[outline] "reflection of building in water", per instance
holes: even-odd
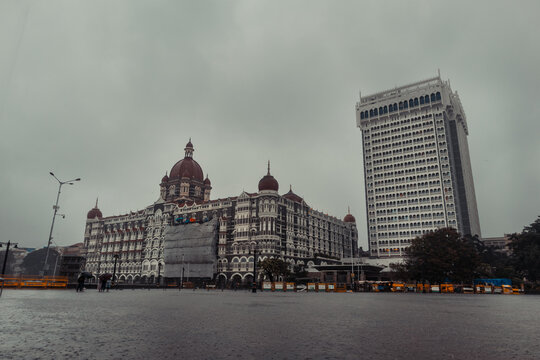
[[[259,181],[257,193],[243,192],[238,196],[210,201],[211,183],[207,176],[204,180],[201,166],[193,158],[194,149],[190,140],[185,148],[185,157],[174,165],[169,174],[163,177],[160,186],[160,197],[155,203],[142,210],[118,216],[103,217],[97,205],[88,212],[84,241],[86,248],[86,270],[96,275],[114,272],[115,255],[118,255],[116,269],[119,280],[129,282],[154,282],[159,275],[163,275],[162,268],[165,262],[164,241],[167,226],[188,226],[192,222],[204,222],[214,219],[217,224],[216,255],[216,276],[222,281],[249,282],[253,277],[254,250],[258,261],[267,258],[279,258],[289,263],[292,271],[294,266],[306,267],[321,264],[338,263],[342,257],[357,256],[357,232],[354,218],[350,213],[342,220],[313,209],[290,188],[286,194],[280,196],[278,181],[271,175],[269,163],[266,175]],[[186,261],[185,268],[187,278],[189,265]]]

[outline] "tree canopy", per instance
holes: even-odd
[[[426,280],[432,283],[441,283],[445,281],[460,282],[471,282],[475,276],[480,260],[479,256],[471,239],[462,238],[460,234],[453,228],[443,228],[423,235],[413,240],[410,247],[406,249],[406,257],[402,269],[409,279],[422,280]]]
[[[269,258],[258,262],[258,265],[257,265],[264,275],[271,281],[278,278],[279,276],[286,277],[289,275],[290,271],[287,263],[280,259]]]
[[[512,262],[516,270],[530,281],[535,282],[540,280],[540,216],[529,226],[525,227],[521,234],[511,234],[511,240],[510,247],[512,251]]]

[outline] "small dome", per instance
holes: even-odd
[[[102,218],[102,214],[100,210],[96,207],[92,209],[87,213],[87,219],[93,219],[97,218],[100,219]]]
[[[277,181],[270,173],[270,164],[268,161],[268,170],[267,175],[266,175],[259,181],[258,186],[259,191],[267,190],[278,191],[279,187],[279,185]]]
[[[164,177],[162,179],[162,183],[164,183],[168,182],[169,178],[167,175],[167,172]]]
[[[207,176],[204,181],[204,184],[207,185],[211,185],[211,181],[209,180],[208,175]]]
[[[186,148],[193,148],[193,145],[191,141],[191,137],[186,145]]]
[[[290,188],[290,191],[284,195],[282,196],[285,198],[295,202],[301,203],[303,200],[300,196],[296,195],[292,190],[292,185]]]
[[[355,222],[355,217],[349,213],[345,216],[343,221],[349,223],[355,223],[356,221]]]

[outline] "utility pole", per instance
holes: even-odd
[[[9,251],[11,244],[13,244],[9,239],[7,243],[0,243],[0,247],[4,244],[6,244],[7,245],[2,268],[2,272],[1,275],[4,276],[8,258]],[[17,248],[17,244],[14,244],[14,248]]]

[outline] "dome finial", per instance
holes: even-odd
[[[98,206],[98,197],[96,197],[96,202],[95,207],[97,210]]]
[[[348,214],[350,214],[350,206],[348,206]]]
[[[290,184],[290,190],[292,193],[292,184]]]
[[[267,175],[270,175],[270,160],[268,160],[268,168]]]

